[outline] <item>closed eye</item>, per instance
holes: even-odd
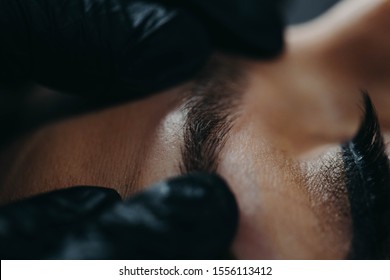
[[[346,173],[348,194],[350,203],[352,220],[353,234],[351,247],[348,257],[352,259],[381,259],[390,258],[390,172],[389,159],[385,152],[385,146],[378,119],[375,110],[367,92],[363,92],[365,116],[357,134],[351,141],[342,145],[342,151]]]

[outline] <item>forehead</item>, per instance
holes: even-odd
[[[239,201],[241,213],[241,229],[236,244],[239,257],[268,258],[306,258],[310,259],[323,258],[339,259],[345,257],[348,251],[351,233],[348,198],[342,178],[343,174],[341,169],[342,163],[338,146],[328,146],[319,152],[307,157],[299,157],[291,155],[276,137],[275,133],[269,133],[264,124],[268,119],[258,117],[255,113],[245,109],[245,103],[242,111],[231,131],[227,142],[222,152],[219,171],[228,181],[234,190]]]

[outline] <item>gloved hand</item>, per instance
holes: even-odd
[[[213,50],[218,49],[264,58],[269,58],[279,53],[283,46],[283,24],[279,7],[280,0],[50,0],[33,0],[25,1],[1,0],[0,5],[0,85],[10,87],[30,81],[70,93],[96,98],[113,99],[135,99],[179,83],[189,78],[204,65]]]
[[[196,173],[162,182],[126,201],[122,201],[114,190],[89,187],[79,187],[57,191],[35,197],[0,208],[0,259],[208,259],[219,258],[225,255],[237,229],[238,211],[234,198],[223,180],[214,175]]]
[[[136,99],[181,82],[189,78],[204,65],[211,53],[216,49],[263,58],[268,58],[277,55],[283,47],[282,32],[283,26],[279,10],[279,0],[238,0],[234,1],[210,0],[150,0],[35,0],[25,1],[1,0],[0,5],[0,88],[13,88],[29,82],[35,82],[55,89],[96,99]],[[126,202],[120,202],[119,197],[110,190],[90,188],[75,188],[44,195],[4,207],[0,211],[0,258],[94,258],[98,259],[163,258],[215,258],[226,251],[235,233],[238,216],[235,201],[225,185],[218,179],[200,174],[163,184]]]

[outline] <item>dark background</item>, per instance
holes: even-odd
[[[341,0],[286,0],[286,16],[288,24],[294,24],[304,22],[314,18],[322,13],[331,7]]]

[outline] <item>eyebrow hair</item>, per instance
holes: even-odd
[[[219,155],[228,138],[228,134],[232,127],[239,113],[241,93],[244,89],[246,83],[240,70],[236,62],[232,59],[227,60],[219,57],[214,57],[196,79],[193,88],[187,94],[184,109],[187,112],[184,127],[184,144],[181,149],[182,161],[180,167],[181,173],[187,173],[195,171],[216,172],[219,162]]]

